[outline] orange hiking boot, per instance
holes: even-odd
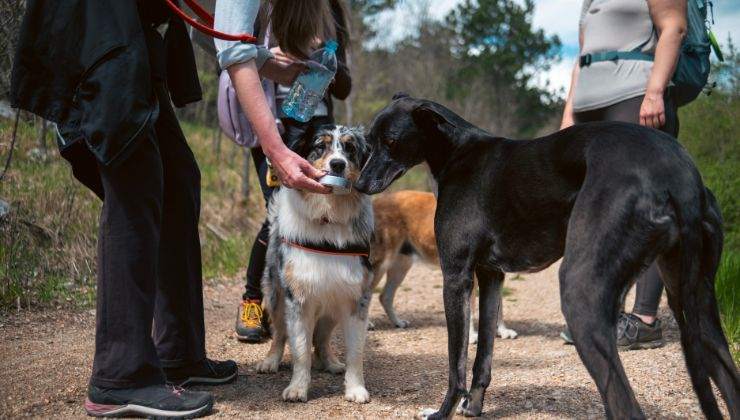
[[[263,326],[263,311],[261,305],[261,301],[257,300],[245,300],[240,303],[235,329],[238,341],[250,343],[258,343],[262,341],[265,336],[265,329]]]

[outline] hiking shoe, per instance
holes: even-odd
[[[237,339],[240,341],[250,343],[258,343],[262,341],[265,335],[265,329],[263,326],[263,312],[260,300],[243,300],[239,308],[235,328]]]
[[[564,342],[565,344],[572,345],[574,344],[571,333],[568,326],[566,325],[565,329],[560,333],[560,337]]]
[[[206,358],[200,362],[187,366],[175,368],[163,368],[168,383],[180,386],[197,385],[219,385],[233,382],[237,378],[238,372],[238,368],[236,362],[230,360],[224,361],[216,361]]]
[[[617,325],[617,343],[620,349],[626,350],[645,349],[651,349],[661,347],[665,344],[662,335],[662,326],[660,320],[656,319],[652,324],[647,324],[638,317],[632,314],[621,313]]]
[[[192,418],[204,416],[211,412],[214,402],[213,396],[206,392],[191,391],[169,385],[155,385],[138,388],[117,389],[103,388],[89,385],[87,398],[84,407],[88,415],[96,417],[145,417],[168,418]]]

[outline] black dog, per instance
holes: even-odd
[[[657,259],[672,309],[680,327],[681,340],[692,383],[707,418],[722,418],[710,385],[710,377],[722,393],[732,418],[740,418],[740,379],[721,327],[713,283],[721,252],[723,237],[719,207],[686,152],[674,139],[658,131],[626,123],[607,122],[578,125],[536,140],[516,141],[491,136],[439,104],[400,95],[377,115],[367,137],[374,149],[355,187],[366,194],[380,193],[409,168],[426,160],[440,188],[434,225],[444,278],[443,293],[448,332],[449,388],[439,411],[429,417],[449,417],[463,396],[462,413],[473,417],[481,414],[485,390],[489,384],[498,297],[505,272],[538,272],[564,256],[559,274],[562,308],[580,357],[599,388],[608,418],[644,418],[618,357],[615,333],[619,299],[642,269]],[[475,272],[480,286],[480,332],[470,392],[466,391],[466,358],[470,295]]]

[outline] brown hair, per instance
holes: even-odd
[[[271,8],[269,15],[272,25],[272,31],[283,51],[301,58],[307,58],[312,48],[316,46],[316,40],[325,41],[339,37],[339,41],[345,48],[349,43],[349,31],[347,25],[348,20],[346,10],[341,0],[270,0]],[[332,11],[332,7],[340,12],[340,20],[345,21],[337,26]]]

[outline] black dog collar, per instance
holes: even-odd
[[[340,248],[332,244],[324,242],[325,243],[307,243],[301,242],[301,243],[288,240],[289,239],[282,238],[283,243],[291,247],[319,254],[339,256],[357,256],[367,258],[369,257],[369,245],[351,245]]]

